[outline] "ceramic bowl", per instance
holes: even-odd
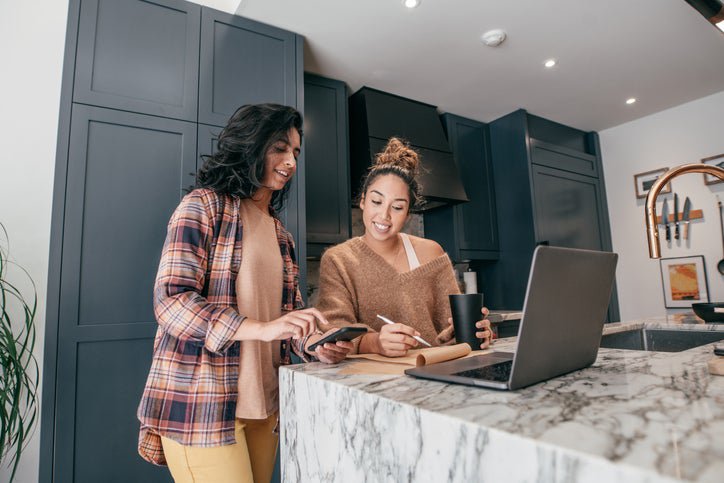
[[[724,302],[720,302],[718,303],[696,303],[692,304],[692,309],[696,315],[708,323],[717,322],[724,322]],[[715,308],[722,309],[715,313]]]

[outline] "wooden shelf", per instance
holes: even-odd
[[[690,217],[689,222],[694,220],[703,218],[703,210],[690,210]],[[669,223],[674,223],[674,215],[670,213],[669,218]],[[657,215],[657,224],[662,225],[662,217]],[[683,213],[679,213],[679,221],[681,224],[682,220]]]

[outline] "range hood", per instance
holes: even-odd
[[[359,194],[361,181],[369,168],[376,153],[382,151],[390,137],[396,136],[408,142],[420,154],[421,168],[418,180],[425,200],[423,211],[446,205],[468,201],[460,176],[435,106],[418,102],[366,87],[363,87],[350,97],[350,142],[352,194],[355,200]]]

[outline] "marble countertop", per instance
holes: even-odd
[[[334,463],[366,464],[355,456],[358,451],[375,461],[375,468],[365,468],[388,481],[427,481],[427,477],[409,477],[410,466],[428,475],[431,481],[467,481],[490,478],[494,481],[707,481],[724,482],[724,376],[710,375],[705,364],[712,356],[712,344],[676,353],[652,352],[600,348],[596,362],[591,367],[516,391],[497,391],[391,375],[341,375],[338,371],[352,360],[333,367],[319,363],[284,367],[280,372],[283,429],[282,452],[287,481],[308,477],[326,481],[344,481],[322,471],[327,457]],[[607,325],[604,334],[641,327],[724,331],[724,324],[707,324],[691,315],[654,317]],[[335,426],[319,437],[329,439],[324,458],[310,455],[311,448],[299,449],[299,434],[303,431],[315,432],[315,412],[321,411],[341,425],[342,430]],[[493,348],[507,351],[514,347],[514,339],[500,339]],[[438,468],[422,458],[432,458],[449,468],[436,479]],[[383,429],[386,422],[396,432],[399,443]],[[382,452],[373,454],[366,445],[382,445]],[[302,464],[311,458],[320,469]],[[394,463],[413,458],[399,469]],[[402,457],[409,451],[420,453],[414,457]],[[386,458],[389,451],[396,455],[393,461]],[[345,414],[332,416],[335,407]],[[398,447],[412,444],[414,451]],[[300,396],[308,403],[298,403]],[[332,445],[337,435],[340,441]]]
[[[493,324],[505,321],[512,320],[518,320],[522,319],[522,311],[504,310],[491,310],[489,314],[488,318]]]
[[[646,322],[650,328],[652,324],[661,324],[667,326],[677,326],[677,328],[685,328],[697,329],[704,325],[711,325],[716,328],[717,324],[708,324],[692,312],[683,312],[681,313],[650,317],[633,322],[608,324],[606,326],[609,331],[614,327],[621,326],[626,327],[622,330],[630,330],[630,324],[636,322],[641,323]],[[488,319],[493,323],[512,320],[521,320],[523,314],[521,310],[496,310],[492,309],[489,314]]]
[[[654,316],[634,321],[611,323],[604,326],[604,334],[607,334],[645,327],[650,328],[672,329],[679,330],[705,330],[724,331],[724,324],[720,323],[707,323],[692,312],[685,312],[681,313],[658,316]]]

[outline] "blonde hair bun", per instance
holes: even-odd
[[[372,169],[378,169],[384,166],[395,166],[410,172],[414,177],[417,173],[419,168],[419,156],[417,152],[410,147],[408,143],[401,139],[393,136],[389,140],[383,151],[377,154],[375,158],[375,162]]]

